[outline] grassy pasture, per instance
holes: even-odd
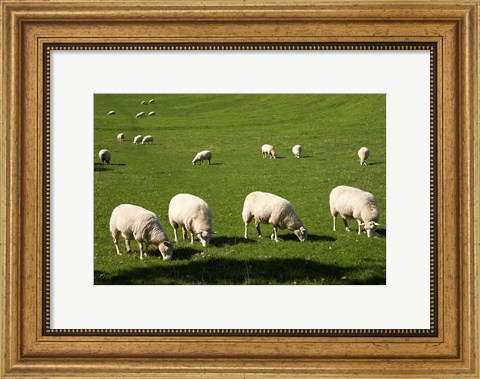
[[[386,97],[381,95],[139,95],[97,94],[94,100],[94,207],[94,284],[385,284],[386,262]],[[181,241],[176,245],[172,261],[162,261],[154,246],[149,246],[149,256],[141,261],[136,243],[132,242],[134,254],[126,255],[123,239],[119,242],[124,255],[116,255],[108,225],[112,209],[122,203],[136,204],[156,213],[168,235],[173,239],[173,231],[168,222],[168,203],[176,193],[193,193],[204,199],[212,209],[214,229],[217,233],[206,249],[198,242]],[[253,221],[249,228],[249,239],[243,239],[244,228],[241,214],[245,195],[256,190],[271,192],[290,200],[309,232],[308,240],[302,244],[289,230],[279,231],[280,243],[270,240],[271,226],[262,224],[263,239],[258,239]],[[328,198],[331,190],[340,184],[351,185],[372,192],[377,198],[381,213],[377,237],[368,239],[365,233],[345,232],[341,219],[337,218],[337,231],[333,232]],[[206,149],[213,151],[212,164],[192,165],[191,161],[197,152]],[[265,142],[274,145],[279,156],[276,160],[262,158],[260,148]],[[357,152],[361,146],[366,146],[372,151],[367,166],[360,167]],[[135,145],[131,142],[136,134],[155,136],[153,145]],[[96,153],[106,147],[112,154],[111,165],[101,165]],[[297,160],[290,150],[295,143],[303,146],[303,157]],[[156,111],[156,116],[134,119],[139,111]],[[115,138],[119,132],[125,132],[126,142],[118,142]],[[155,99],[153,104],[141,105],[141,100]],[[357,222],[349,221],[353,230]],[[113,109],[116,115],[106,115]]]

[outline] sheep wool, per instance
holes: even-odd
[[[184,241],[187,237],[187,231],[189,231],[191,235],[191,244],[194,244],[194,235],[196,234],[203,247],[207,247],[213,234],[212,213],[207,203],[202,199],[196,196],[189,194],[177,194],[170,200],[168,213],[169,221],[174,231],[174,241],[178,243],[177,228],[182,226],[182,234]]]
[[[203,163],[204,160],[207,160],[209,165],[210,165],[212,157],[212,152],[208,150],[204,150],[196,154],[196,155],[192,161],[193,166],[194,165],[198,162]]]
[[[136,137],[135,135],[133,142],[134,144],[138,144],[142,142],[142,135],[137,135]]]
[[[144,144],[151,144],[153,141],[153,136],[149,135],[148,135],[144,137],[141,143]]]
[[[145,116],[145,112],[140,112],[136,114],[135,118],[137,118],[137,119]]]
[[[110,229],[116,249],[118,255],[122,255],[118,243],[119,236],[122,235],[125,241],[127,253],[131,253],[130,240],[134,239],[138,244],[140,251],[140,259],[144,259],[147,254],[145,250],[147,245],[151,243],[157,246],[164,260],[171,260],[173,252],[173,246],[170,242],[168,236],[163,229],[156,214],[148,210],[138,206],[129,204],[121,204],[115,208],[112,212],[110,220]]]
[[[303,242],[307,239],[307,231],[292,205],[289,201],[274,194],[257,191],[248,194],[245,199],[242,214],[245,227],[245,232],[244,237],[248,239],[248,226],[252,219],[254,219],[259,238],[262,237],[260,228],[260,224],[271,224],[273,227],[272,239],[278,242],[277,229],[287,229],[293,231],[296,236]]]
[[[117,136],[117,140],[120,141],[122,141],[123,142],[125,138],[125,137],[124,133],[119,133]]]
[[[276,159],[277,155],[275,151],[273,146],[268,144],[264,144],[261,149],[263,158],[265,158],[268,156],[271,158]]]
[[[300,145],[295,145],[294,147],[293,145],[292,151],[296,158],[300,158],[300,157],[302,150],[302,146]]]
[[[360,165],[366,165],[366,160],[368,159],[369,155],[369,149],[365,147],[361,147],[358,152],[358,156],[360,160]]]
[[[102,164],[109,164],[111,159],[111,154],[108,150],[104,149],[103,149],[99,151],[98,155],[100,160],[101,160]]]
[[[343,220],[346,230],[350,231],[348,224],[347,219],[355,219],[358,224],[358,234],[361,234],[361,226],[364,226],[368,237],[372,237],[375,233],[376,228],[379,224],[377,223],[379,219],[380,214],[377,202],[373,194],[354,187],[344,186],[338,186],[333,189],[330,194],[330,209],[333,220],[333,230],[336,231],[336,217],[339,213]]]

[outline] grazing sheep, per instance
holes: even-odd
[[[138,243],[140,250],[140,259],[143,260],[143,256],[147,254],[143,247],[144,242],[146,247],[149,243],[155,244],[158,248],[164,260],[171,260],[174,246],[170,242],[168,236],[163,229],[157,216],[152,212],[136,205],[125,204],[121,204],[113,210],[110,220],[110,229],[116,249],[118,255],[122,255],[119,248],[118,239],[121,233],[125,241],[127,253],[131,253],[130,239],[134,239]]]
[[[109,111],[108,114],[109,115],[115,115],[115,111],[111,110],[113,111]]]
[[[273,146],[268,144],[264,144],[262,147],[262,152],[263,158],[267,158],[265,157],[270,156],[270,158],[272,158],[276,159],[277,155],[275,151]]]
[[[151,144],[153,141],[153,136],[149,135],[148,135],[144,137],[141,143],[144,144],[148,144],[146,143]]]
[[[148,103],[149,104],[154,103],[154,99],[150,99]]]
[[[141,101],[141,105],[146,105],[147,104],[146,101]]]
[[[136,137],[135,135],[133,142],[134,144],[138,144],[142,142],[142,135],[137,135]]]
[[[123,142],[125,138],[124,133],[119,133],[117,136],[117,140],[120,141],[122,141]]]
[[[210,165],[212,157],[212,152],[208,150],[198,152],[192,161],[192,164],[195,165],[195,163],[200,162],[201,162],[202,165],[204,160],[208,160],[208,164]]]
[[[191,232],[191,245],[194,241],[194,234],[196,234],[202,245],[202,246],[207,247],[212,236],[214,234],[212,224],[212,213],[207,203],[199,197],[189,194],[177,194],[170,201],[168,213],[169,221],[174,231],[174,241],[178,243],[177,229],[180,225],[182,228],[182,233],[184,241],[187,237],[187,231]]]
[[[270,238],[278,242],[277,228],[292,230],[302,243],[307,239],[307,230],[296,213],[291,203],[285,199],[273,194],[256,191],[246,196],[242,213],[242,217],[245,225],[245,232],[244,237],[248,239],[248,225],[253,218],[260,239],[262,237],[260,228],[260,224],[269,224],[273,225],[273,232]]]
[[[148,113],[148,116],[153,116],[156,114],[154,113],[156,112],[152,111]]]
[[[347,221],[347,219],[353,219],[357,220],[358,226],[358,234],[361,234],[361,226],[364,226],[368,237],[372,237],[374,235],[376,228],[379,224],[377,222],[379,219],[379,211],[377,202],[375,198],[371,193],[363,191],[355,187],[343,186],[338,186],[331,191],[330,196],[330,208],[333,219],[333,230],[336,231],[336,217],[338,213],[343,220],[346,230],[350,231]]]
[[[365,147],[361,147],[358,152],[358,156],[360,159],[360,165],[366,165],[366,160],[368,159],[369,155],[369,149]]]
[[[292,149],[292,151],[296,158],[300,158],[300,157],[302,150],[302,146],[298,145],[295,145]]]
[[[140,113],[136,114],[135,118],[137,119],[145,116],[145,112],[138,112]]]
[[[111,153],[107,150],[105,149],[103,149],[99,151],[98,155],[103,165],[104,164],[109,164],[110,162],[111,157]]]

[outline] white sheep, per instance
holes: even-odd
[[[156,112],[152,111],[148,113],[148,116],[153,116],[156,114],[154,113]]]
[[[154,99],[150,99],[148,103],[149,104],[154,103]]]
[[[140,113],[136,114],[135,118],[137,119],[145,116],[145,112],[138,112]]]
[[[354,187],[346,186],[341,185],[333,189],[330,194],[330,209],[333,219],[333,230],[336,231],[336,217],[338,213],[343,220],[346,230],[350,231],[347,221],[347,219],[355,219],[358,224],[358,234],[361,234],[361,226],[364,226],[368,237],[372,237],[375,233],[376,228],[379,224],[378,223],[380,213],[379,211],[377,202],[373,194],[364,191]]]
[[[142,144],[148,144],[146,143],[151,144],[153,141],[153,136],[149,135],[148,135],[144,137],[141,143]]]
[[[366,160],[368,159],[369,155],[369,149],[365,147],[361,147],[358,152],[358,156],[360,159],[360,165],[366,165]]]
[[[141,105],[146,105],[147,104],[146,101],[141,101]]]
[[[111,159],[111,154],[108,150],[104,149],[103,149],[99,151],[98,155],[103,165],[104,164],[109,164]]]
[[[269,224],[273,225],[273,232],[270,238],[278,242],[277,229],[290,229],[303,243],[307,238],[307,230],[296,213],[291,203],[287,200],[271,193],[257,191],[248,194],[245,199],[242,214],[245,227],[245,232],[244,237],[248,239],[248,225],[252,219],[254,219],[259,238],[262,238],[260,224]]]
[[[125,137],[124,133],[119,133],[117,136],[117,140],[120,141],[122,141],[123,142],[125,138]]]
[[[207,203],[199,197],[189,194],[177,194],[170,201],[168,213],[169,221],[174,231],[174,241],[178,243],[177,228],[182,226],[182,234],[184,241],[187,237],[187,231],[191,232],[191,242],[193,245],[194,239],[194,234],[196,234],[202,245],[202,246],[207,247],[211,238],[214,233],[212,223],[212,213]]]
[[[173,246],[161,225],[159,219],[156,214],[148,210],[138,206],[129,204],[121,204],[113,210],[110,220],[110,229],[116,249],[118,255],[122,255],[119,248],[118,241],[120,234],[124,237],[126,246],[127,253],[131,253],[130,239],[134,239],[138,243],[140,250],[140,259],[147,255],[143,245],[145,242],[145,247],[150,243],[155,244],[158,248],[164,260],[171,260],[173,252]]]
[[[108,114],[109,115],[115,115],[115,111],[111,110],[113,111],[109,111]]]
[[[137,135],[136,137],[135,135],[133,142],[134,144],[138,144],[142,142],[142,135]]]
[[[300,158],[300,157],[302,150],[302,146],[297,144],[298,145],[293,146],[292,151],[296,158]]]
[[[274,160],[277,156],[273,146],[268,144],[264,144],[263,146],[262,144],[262,154],[263,158],[267,158],[265,157],[270,156],[270,158],[274,158]]]
[[[201,162],[202,165],[204,160],[208,160],[208,164],[210,165],[212,157],[212,152],[208,150],[198,152],[192,161],[193,166],[194,165],[198,162]]]

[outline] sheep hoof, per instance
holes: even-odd
[[[260,235],[257,237],[260,239],[264,238]]]
[[[122,254],[123,253],[117,252],[117,255],[121,256]]]

